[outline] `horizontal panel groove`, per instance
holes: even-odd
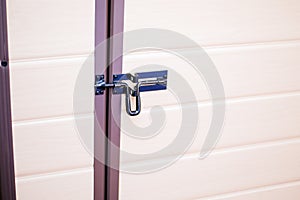
[[[89,166],[85,166],[87,167],[74,168],[67,170],[60,170],[51,172],[51,171],[43,173],[32,174],[28,175],[20,176],[16,177],[16,180],[19,181],[36,180],[36,179],[47,178],[61,176],[68,175],[72,175],[89,172],[93,171],[93,167]]]
[[[93,168],[90,167],[85,169],[73,170],[62,172],[47,174],[30,176],[19,178],[17,178],[17,191],[18,199],[27,200],[35,200],[39,199],[48,200],[93,200]]]
[[[292,181],[284,183],[271,185],[265,186],[264,187],[252,188],[247,190],[231,192],[231,193],[220,194],[215,196],[211,196],[199,198],[193,199],[194,200],[217,200],[226,199],[231,197],[235,197],[243,195],[252,194],[250,193],[262,192],[277,189],[282,189],[295,186],[300,186],[300,180],[294,180],[296,181]]]
[[[226,98],[235,98],[269,94],[273,94],[294,92],[300,90],[298,77],[300,61],[298,55],[300,48],[300,43],[290,43],[283,45],[259,45],[252,47],[233,47],[213,49],[206,50],[208,56],[207,60],[211,60],[220,76],[223,85]],[[170,90],[164,91],[158,91],[154,93],[142,93],[143,103],[143,107],[150,107],[154,105],[168,105],[177,104],[176,91],[187,92],[177,84],[178,77],[184,80],[186,85],[194,95],[196,97],[188,96],[184,96],[184,102],[191,102],[206,101],[212,98],[208,88],[206,82],[189,63],[189,62],[179,56],[174,55],[167,52],[139,52],[124,57],[124,72],[129,72],[146,70],[150,71],[158,68],[156,65],[166,66],[174,70],[169,70],[168,85]],[[199,55],[195,48],[188,50],[184,50],[175,53],[184,55],[188,58],[196,59]],[[208,65],[205,61],[202,65]],[[202,60],[206,60],[204,55]]]
[[[220,154],[235,152],[247,150],[259,149],[272,147],[299,143],[300,145],[300,137],[292,137],[294,138],[290,138],[277,140],[270,141],[257,143],[248,145],[244,145],[232,147],[222,148],[217,149],[211,153],[215,155]],[[187,158],[191,158],[195,156],[193,155],[187,155]]]
[[[289,40],[268,41],[264,42],[259,42],[245,43],[235,44],[219,45],[207,46],[203,46],[203,49],[208,51],[211,50],[223,49],[240,48],[249,48],[272,47],[285,46],[296,45],[300,45],[300,37],[299,39]],[[188,49],[195,49],[192,47]]]
[[[300,37],[299,39],[293,40],[273,41],[259,42],[247,43],[233,44],[219,45],[199,46],[201,48],[207,52],[208,53],[216,51],[223,50],[222,51],[239,49],[244,50],[256,48],[267,48],[278,47],[299,46],[300,44]],[[144,56],[149,56],[153,55],[160,54],[161,51],[152,50],[144,52],[143,51],[138,51],[133,54],[124,55],[127,57],[134,57],[143,56],[144,53],[146,55]],[[183,48],[173,48],[167,49],[171,52],[175,50],[178,51],[193,51],[199,49],[198,47],[185,47]]]
[[[234,99],[226,102],[225,118],[218,142],[216,144],[215,149],[225,148],[255,144],[266,142],[300,137],[300,125],[298,122],[300,115],[300,93],[291,93],[287,94],[274,96],[266,96],[259,98]],[[198,110],[197,126],[197,130],[193,133],[195,138],[186,153],[200,152],[204,145],[211,124],[212,110],[212,105],[209,101],[208,103],[195,103],[172,106],[163,106],[163,110],[149,109],[143,109],[142,113],[137,117],[128,119],[122,118],[122,136],[121,146],[123,150],[138,154],[146,154],[158,151],[165,147],[178,136],[180,128],[182,124],[182,111]],[[166,116],[158,120],[164,121],[164,125],[156,125],[160,127],[155,132],[155,136],[146,139],[142,139],[133,136],[147,134],[144,129],[158,123],[156,119],[158,116]],[[129,119],[138,129],[132,129],[127,126]],[[161,157],[171,155],[165,153],[158,156]],[[125,159],[122,162],[134,161]],[[126,111],[122,112],[126,117]]]
[[[260,94],[244,96],[236,97],[225,98],[225,102],[226,104],[243,102],[256,101],[271,99],[283,98],[288,97],[296,97],[300,95],[300,90],[296,90],[298,91],[290,91],[274,93]],[[202,100],[204,101],[190,102],[184,102],[181,104],[167,104],[163,105],[164,109],[176,109],[179,105],[184,106],[190,106],[198,104],[200,106],[206,106],[211,105],[212,100]],[[152,106],[144,106],[143,109],[144,109],[143,112],[150,112],[150,110]],[[216,104],[221,103],[224,101],[217,100],[214,101]],[[122,109],[125,110],[125,108],[123,105]]]
[[[56,117],[75,114],[84,114],[93,112],[94,108],[93,104],[94,100],[94,93],[93,89],[94,81],[94,68],[93,57],[80,57],[76,58],[72,58],[56,60],[46,60],[31,62],[20,62],[11,64],[11,82],[13,121],[31,120],[35,119],[52,117]]]
[[[225,98],[225,100],[226,104],[232,102],[237,102],[254,101],[267,99],[271,98],[275,98],[284,96],[288,97],[290,94],[295,95],[299,95],[299,92],[300,90],[292,90],[290,91],[285,91],[273,92],[261,94],[256,94],[241,96],[234,96]],[[172,103],[166,103],[162,106],[165,108],[171,107],[175,107],[179,105],[188,105],[197,104],[206,105],[211,104],[212,100],[213,99],[202,99],[204,100],[191,101],[187,101],[180,104]],[[143,109],[148,109],[153,107],[155,105],[145,105],[147,106],[143,106],[142,105]],[[219,99],[214,99],[215,104],[216,103],[220,103],[224,101]],[[123,105],[122,107],[123,111],[126,109]]]
[[[93,166],[94,159],[93,152],[93,133],[94,115],[83,115],[77,118],[73,117],[56,119],[51,119],[47,121],[36,121],[18,124],[13,126],[14,149],[16,168],[16,176],[19,177],[37,174],[41,174],[58,171],[89,167]]]
[[[296,91],[291,90],[293,91],[284,91],[268,93],[261,94],[257,94],[242,96],[234,96],[225,98],[225,102],[227,103],[251,101],[263,100],[265,99],[276,98],[280,98],[285,96],[287,97],[291,95],[295,95],[295,96],[299,95],[300,90],[294,90]],[[192,101],[183,102],[181,105],[187,105],[196,104],[198,103],[202,105],[207,105],[211,103],[212,101],[212,99],[206,99],[202,100]],[[179,104],[170,103],[170,104],[167,103],[162,106],[167,107],[174,107],[181,104]],[[215,104],[216,103],[219,103],[224,102],[219,99],[214,99]],[[151,105],[147,105],[142,108],[150,109],[148,108],[154,107]],[[125,108],[123,107],[121,108],[125,110]]]
[[[293,144],[299,144],[300,146],[300,137],[296,137],[294,138],[282,139],[278,140],[263,142],[252,144],[236,146],[232,147],[220,148],[214,150],[204,158],[201,158],[199,153],[192,152],[190,153],[185,154],[180,157],[180,160],[191,160],[196,159],[201,160],[205,159],[210,156],[226,154],[231,153],[240,152],[250,150],[254,150],[268,148],[281,146]],[[168,156],[164,156],[166,157],[161,157],[156,159],[139,161],[135,161],[126,163],[121,163],[125,166],[128,165],[132,165],[134,166],[139,165],[143,166],[143,165],[147,166],[147,163],[154,162],[160,162],[160,160],[163,160],[168,158]]]
[[[64,115],[47,117],[43,117],[34,119],[20,120],[14,120],[13,122],[13,126],[20,126],[38,124],[47,123],[64,121],[77,119],[81,119],[92,118],[94,117],[94,113],[89,112],[87,113],[82,113],[75,115]]]
[[[215,44],[199,46],[205,49],[211,49],[228,48],[232,48],[249,47],[265,46],[276,45],[287,45],[300,42],[300,38],[293,38],[295,39],[283,40],[263,41],[255,42],[238,43],[226,44]],[[173,48],[178,50],[183,49],[192,49],[195,47],[189,47],[185,48]]]
[[[299,39],[299,24],[297,23],[299,18],[299,3],[295,0],[283,1],[285,0],[275,0],[271,3],[268,1],[250,0],[246,0],[242,2],[237,2],[233,0],[222,1],[216,0],[207,1],[205,0],[190,0],[183,2],[176,2],[167,0],[163,2],[157,0],[149,2],[142,0],[130,0],[125,7],[125,31],[134,30],[144,28],[154,28],[165,29],[180,33],[200,44],[205,45],[232,44],[284,40],[292,40]],[[192,46],[193,44],[177,43],[169,45],[182,47]],[[204,20],[197,20],[197,26],[186,22],[194,19],[206,19]],[[177,15],[180,11],[181,15]]]
[[[82,0],[72,1],[67,0],[62,2],[57,0],[47,1],[26,0],[21,2],[15,1],[8,1],[9,42],[10,50],[11,60],[46,57],[50,56],[73,55],[90,53],[94,46],[94,20],[95,6],[93,1],[86,1]]]
[[[292,40],[274,41],[264,42],[254,43],[256,42],[250,43],[231,44],[223,45],[217,45],[201,46],[204,50],[208,51],[212,51],[220,49],[244,48],[267,47],[274,46],[297,45],[300,45],[300,37],[299,40]],[[69,55],[41,57],[36,58],[18,59],[12,60],[9,62],[14,63],[32,62],[45,61],[59,60],[66,59],[73,59],[87,57],[93,55],[93,51],[92,53],[88,54]],[[188,47],[184,48],[174,48],[170,50],[191,50],[191,51],[195,49],[195,47]]]
[[[12,60],[9,62],[13,64],[16,63],[21,63],[34,62],[38,62],[59,61],[68,60],[77,59],[88,58],[88,57],[93,55],[93,53],[89,54],[80,54],[76,55],[60,56],[56,56],[50,57],[52,56],[46,57],[35,58],[21,59]]]
[[[158,160],[153,160],[151,162],[136,163],[126,166],[122,169],[129,169],[133,170],[138,169],[137,173],[144,168],[144,173],[136,174],[123,172],[121,175],[121,196],[127,199],[191,199],[229,193],[236,191],[244,191],[252,188],[256,188],[296,181],[300,179],[299,156],[297,156],[300,146],[300,139],[299,139],[266,144],[258,146],[258,145],[241,149],[233,149],[221,152],[213,153],[205,159],[199,160],[199,156],[196,154],[184,156],[175,163],[167,167],[162,166],[162,162]],[[161,169],[151,173],[147,173],[146,169],[150,166],[161,166]],[[147,193],[147,190],[152,189],[152,191],[161,191],[162,187],[164,192],[151,193]]]
[[[236,48],[245,48],[266,47],[278,46],[295,45],[300,45],[300,37],[299,40],[295,40],[277,41],[268,42],[252,43],[248,43],[221,45],[203,46],[202,48],[207,51],[215,51],[221,49],[228,50]],[[93,55],[93,53],[89,53],[91,54],[84,54],[61,56],[57,56],[41,57],[37,58],[19,59],[12,60],[9,62],[14,63],[32,62],[47,61],[51,61],[55,60],[56,61],[58,60],[69,59],[86,58]],[[170,50],[178,50],[183,51],[188,50],[192,51],[196,48],[194,47],[189,47],[185,48],[175,48]],[[151,55],[151,53],[155,54],[155,51],[150,53]],[[131,55],[124,55],[127,56],[133,56]],[[149,55],[149,53],[146,54]],[[144,53],[139,53],[142,54]]]

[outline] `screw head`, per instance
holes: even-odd
[[[6,61],[1,61],[1,66],[5,67],[8,66],[8,62]]]
[[[96,90],[95,94],[96,92],[96,95],[100,95],[104,94],[104,91],[102,90]]]

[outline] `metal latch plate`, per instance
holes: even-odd
[[[129,74],[131,73],[114,75],[112,83],[106,83],[104,75],[96,75],[95,79],[95,94],[100,95],[104,94],[104,90],[107,88],[113,88],[113,94],[125,94],[126,104],[126,112],[131,116],[135,116],[139,114],[141,110],[141,101],[140,92],[144,92],[160,90],[167,90],[167,79],[168,73],[167,69],[162,71],[144,72],[133,74],[135,75]],[[135,104],[136,109],[134,110],[131,109],[131,100],[130,96],[135,98],[136,103]]]
[[[167,69],[162,71],[145,72],[135,73],[134,75],[130,74],[122,74],[114,75],[113,80],[115,83],[123,81],[128,81],[132,82],[135,87],[138,83],[142,84],[139,87],[139,92],[143,92],[161,90],[166,90],[167,88],[167,77],[168,73]],[[125,94],[125,90],[127,90],[123,87],[115,87],[113,91],[114,94]],[[136,88],[131,87],[131,94],[134,95]]]

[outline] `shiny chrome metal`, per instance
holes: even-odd
[[[95,84],[95,95],[100,95],[104,94],[104,90],[107,88],[114,88],[113,94],[125,94],[126,111],[130,116],[134,116],[138,115],[141,111],[141,101],[140,92],[152,91],[157,90],[163,90],[167,89],[167,72],[165,69],[164,71],[148,72],[137,73],[133,75],[129,73],[127,74],[122,74],[114,75],[113,83],[106,83],[104,75],[96,75]],[[136,109],[132,110],[131,98],[135,98],[135,108]]]

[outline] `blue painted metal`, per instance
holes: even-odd
[[[130,81],[136,84],[143,81],[151,79],[160,80],[167,80],[168,73],[167,69],[162,71],[142,72],[134,74],[134,75],[128,73],[126,74],[122,74],[114,75],[114,83],[121,81]],[[151,85],[145,86],[141,85],[139,89],[139,92],[144,92],[162,90],[166,90],[167,88],[167,81],[164,83],[159,83]],[[123,88],[114,87],[114,94],[125,94],[126,90]],[[132,95],[135,95],[135,91],[133,90],[131,91]]]
[[[119,83],[123,81],[129,81],[137,87],[138,83],[144,82],[148,80],[164,80],[164,82],[157,83],[155,84],[145,85],[141,85],[139,88],[139,92],[144,92],[160,90],[166,90],[167,88],[167,77],[168,73],[167,69],[162,71],[145,72],[137,73],[133,75],[129,73],[125,74],[121,74],[113,75],[113,83],[109,84],[108,85],[105,81],[104,75],[96,75],[95,83],[96,83],[95,89],[95,93],[96,95],[100,95],[104,93],[105,88],[109,87],[113,87],[113,94],[125,94],[126,92],[126,88],[124,87],[115,87],[115,84]],[[135,96],[136,90],[137,89],[131,88],[130,87],[130,91],[131,95]]]
[[[168,71],[166,70],[161,70],[163,71],[158,71],[146,72],[136,73],[135,75],[137,78],[137,80],[148,78],[167,78]]]
[[[113,88],[113,94],[125,94],[126,106],[126,111],[130,116],[134,116],[138,115],[141,111],[141,105],[140,92],[144,92],[162,90],[167,90],[167,77],[168,73],[166,69],[165,71],[161,71],[145,72],[137,73],[133,75],[129,73],[125,74],[121,74],[113,75],[113,83],[106,83],[104,75],[96,75],[95,80],[95,95],[103,95],[106,88]],[[136,103],[135,102],[136,107],[135,110],[131,110],[131,97],[135,97]]]

